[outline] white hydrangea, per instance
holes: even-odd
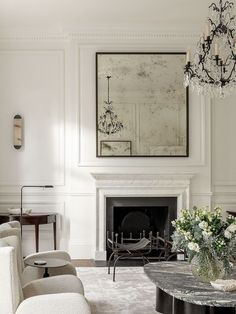
[[[192,238],[191,233],[188,231],[184,233],[184,236],[186,240],[191,240]]]
[[[232,233],[227,230],[225,230],[224,235],[227,239],[231,239],[232,235]]]
[[[199,227],[203,230],[206,230],[208,226],[208,223],[205,221],[203,221],[199,223]]]
[[[236,224],[232,224],[228,226],[226,230],[232,233],[236,232]]]
[[[199,252],[200,248],[199,250],[199,245],[197,243],[191,242],[188,244],[188,248],[192,251]]]
[[[212,232],[210,231],[205,231],[205,229],[202,233],[204,238],[207,239],[212,235]]]

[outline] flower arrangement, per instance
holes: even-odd
[[[230,215],[224,221],[222,217],[222,209],[219,207],[215,207],[213,211],[212,211],[207,208],[198,208],[194,207],[193,209],[183,209],[180,214],[179,218],[173,221],[172,224],[175,229],[173,236],[172,234],[173,244],[173,250],[183,250],[186,252],[190,262],[197,256],[199,264],[198,271],[203,273],[199,275],[206,275],[210,276],[209,272],[209,267],[207,267],[207,263],[212,265],[211,273],[216,273],[211,277],[218,279],[214,277],[219,277],[223,267],[225,274],[230,273],[232,266],[232,261],[236,259],[236,218]],[[219,267],[218,274],[216,274],[217,262]]]

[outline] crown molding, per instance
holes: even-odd
[[[107,30],[103,29],[97,30],[85,30],[87,29],[79,30],[58,31],[36,30],[6,30],[0,32],[0,41],[75,41],[79,43],[98,43],[115,42],[117,43],[122,42],[134,43],[139,42],[146,42],[154,44],[159,40],[169,39],[174,40],[184,40],[195,41],[199,37],[199,33],[195,32],[185,31],[175,31],[177,32],[169,31],[158,30],[153,31],[131,30]]]

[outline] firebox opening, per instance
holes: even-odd
[[[144,206],[146,207],[141,206],[137,207],[114,207],[114,232],[119,233],[123,232],[124,237],[128,237],[131,236],[137,238],[141,236],[139,235],[144,233],[147,237],[151,230],[154,235],[158,232],[161,237],[165,237],[168,232],[168,207],[154,207]]]
[[[177,197],[108,197],[106,200],[106,231],[113,232],[123,236],[125,238],[139,239],[144,236],[148,237],[149,232],[152,231],[154,237],[157,233],[161,237],[169,240],[173,230],[171,223],[172,220],[176,219],[177,215]],[[108,258],[110,254],[110,250],[107,247]],[[153,256],[155,256],[157,252],[153,252]]]

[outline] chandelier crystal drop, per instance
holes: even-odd
[[[212,3],[209,7],[210,14],[207,20],[204,34],[201,37],[197,45],[197,49],[191,61],[190,51],[187,52],[186,63],[184,70],[184,85],[189,86],[200,94],[209,95],[213,97],[223,97],[236,92],[236,33],[235,15],[233,15],[234,3],[229,1],[219,0],[218,4]]]
[[[100,115],[98,122],[98,131],[107,135],[113,134],[118,132],[122,130],[123,128],[123,123],[119,121],[118,120],[117,114],[113,111],[112,101],[110,99],[109,92],[109,81],[111,77],[112,76],[107,76],[108,88],[108,97],[106,101],[103,102],[107,105],[103,107],[105,109],[104,113]]]

